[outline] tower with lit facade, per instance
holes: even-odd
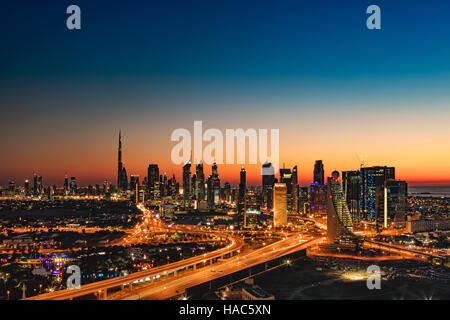
[[[273,215],[274,227],[281,227],[287,225],[287,188],[285,183],[275,183],[273,189],[273,201],[274,199]]]
[[[327,201],[328,201],[327,208],[327,242],[339,244],[348,244],[350,245],[355,243],[355,236],[353,233],[353,226],[352,217],[348,209],[339,181],[339,172],[334,171],[331,177],[328,178],[327,188],[328,192]]]
[[[395,179],[395,167],[379,166],[375,166],[373,167],[365,167],[361,168],[361,198],[360,202],[361,208],[361,214],[364,219],[370,221],[374,222],[377,220],[377,216],[380,217],[381,215],[377,213],[377,189],[384,189],[385,184],[387,180],[391,179]]]
[[[191,183],[192,185],[191,176],[191,158],[183,167],[183,197],[185,205],[186,207],[186,201],[189,201],[191,198]]]
[[[246,171],[244,167],[242,167],[240,173],[240,179],[238,195],[238,201],[237,205],[238,209],[238,213],[241,214],[243,213],[245,205],[246,183]]]
[[[275,171],[273,165],[269,162],[266,161],[262,166],[261,175],[262,173],[262,206],[266,208],[271,209],[273,208],[273,188],[275,181],[276,183],[275,175]]]
[[[123,191],[128,189],[128,179],[126,170],[122,162],[122,148],[121,131],[119,131],[119,135],[118,156],[118,167],[117,184],[119,191]]]
[[[324,168],[322,160],[316,160],[314,167],[314,171],[313,173],[314,179],[310,186],[310,213],[315,214],[323,214],[327,212],[327,187],[324,183]]]

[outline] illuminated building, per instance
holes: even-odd
[[[292,211],[292,203],[291,199],[292,195],[292,174],[290,169],[284,168],[280,168],[280,180],[279,178],[280,183],[284,183],[286,186],[287,193],[286,197],[287,205],[287,209],[288,213]]]
[[[34,171],[33,176],[33,194],[34,196],[38,195],[38,188],[37,175]]]
[[[240,173],[240,178],[238,198],[238,205],[237,203],[238,209],[238,213],[240,214],[244,213],[245,202],[246,188],[246,171],[244,167],[242,167]]]
[[[223,193],[223,200],[226,202],[230,203],[232,202],[231,191],[231,186],[229,182],[225,182],[224,184]]]
[[[292,170],[284,168],[280,168],[280,183],[285,183],[287,188],[287,209],[288,213],[298,213],[298,187],[297,183],[298,179],[297,172],[297,166],[294,166]]]
[[[244,206],[243,210],[244,226],[245,228],[249,228],[254,227],[258,225],[258,219],[260,216],[261,210],[260,212],[261,205],[260,198],[255,190],[247,190],[244,197]]]
[[[139,202],[139,184],[140,184],[139,180],[139,175],[132,174],[131,176],[130,174],[130,184],[131,196],[131,200],[135,202]]]
[[[64,178],[64,191],[65,195],[68,195],[69,191],[69,182],[67,173],[66,171]]]
[[[120,192],[128,189],[128,179],[126,170],[122,162],[122,146],[121,135],[121,131],[119,131],[119,136],[118,157],[118,165],[117,186]]]
[[[200,161],[198,165],[197,163],[196,169],[196,173],[195,192],[195,198],[200,201],[204,200],[205,198],[205,179],[202,162]]]
[[[43,181],[42,176],[39,176],[37,182],[37,194],[41,195],[43,192]]]
[[[263,201],[263,205],[265,208],[272,209],[273,207],[273,188],[275,181],[276,183],[274,167],[273,168],[272,164],[266,161],[262,166],[262,184],[263,188],[262,193]]]
[[[299,190],[299,212],[305,214],[309,213],[309,194],[308,187],[300,187]]]
[[[377,199],[376,198],[376,193],[377,188],[383,189],[385,185],[386,180],[391,179],[395,179],[395,167],[378,166],[373,167],[365,167],[361,168],[361,199],[360,203],[361,207],[361,214],[363,218],[369,221],[375,222],[377,217],[376,208]]]
[[[16,188],[15,183],[14,181],[10,181],[9,183],[8,190],[9,196],[14,196],[15,194]]]
[[[390,179],[385,181],[384,186],[377,186],[376,191],[376,218],[378,230],[388,227],[388,220],[404,226],[407,214],[407,183],[404,181]]]
[[[220,200],[220,179],[218,174],[218,170],[216,162],[214,162],[212,166],[212,174],[209,176],[208,181],[208,203],[210,207],[211,208],[218,204]]]
[[[76,195],[77,193],[77,188],[76,177],[71,177],[70,188],[70,194],[72,195]]]
[[[159,168],[157,164],[149,164],[148,169],[148,173],[147,180],[148,188],[151,189],[155,186],[153,185],[159,181]]]
[[[105,196],[110,194],[110,185],[108,181],[109,180],[105,180],[103,186],[103,193]],[[97,184],[97,191],[99,187]]]
[[[191,171],[191,160],[189,160],[183,167],[183,194],[184,204],[186,207],[186,201],[189,201],[191,197]]]
[[[352,217],[349,211],[338,179],[340,174],[335,170],[330,178],[329,176],[327,187],[328,191],[327,202],[328,200],[327,209],[327,240],[329,243],[346,244],[353,244],[355,238],[353,231]]]
[[[273,213],[274,227],[279,227],[287,225],[287,203],[286,199],[287,195],[287,188],[285,183],[275,183],[273,189],[273,194],[274,204]]]
[[[349,210],[352,216],[353,223],[359,223],[361,219],[360,214],[361,207],[360,203],[361,197],[361,170],[355,171],[342,171],[342,188],[345,199]]]
[[[315,163],[314,167],[313,180],[314,184],[323,185],[324,185],[324,167],[322,161],[323,160],[316,160]]]
[[[327,207],[327,187],[324,183],[324,168],[322,160],[316,160],[314,167],[313,175],[314,179],[310,187],[310,213],[315,214],[322,214],[326,213]]]
[[[31,195],[30,185],[29,180],[25,180],[24,185],[24,191],[26,197],[27,195],[27,197]]]
[[[295,214],[299,212],[299,194],[298,175],[298,170],[297,166],[294,166],[292,170],[292,177],[291,181],[292,185],[291,202],[292,206],[292,212]]]
[[[327,185],[322,185],[314,183],[310,185],[310,213],[315,214],[321,214],[326,212],[327,208]]]

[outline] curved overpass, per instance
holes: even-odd
[[[155,277],[168,276],[171,274],[175,274],[180,271],[191,268],[195,271],[198,265],[204,265],[215,261],[220,258],[224,258],[237,254],[243,245],[243,242],[240,238],[230,237],[231,244],[218,250],[187,259],[178,261],[151,269],[138,272],[112,279],[100,281],[80,286],[80,289],[65,289],[39,295],[28,298],[25,300],[66,300],[93,294],[101,294],[105,296],[108,289],[127,286],[132,288],[133,283],[146,281],[148,283],[152,281]],[[218,233],[213,234],[224,237]]]

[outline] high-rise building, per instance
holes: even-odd
[[[36,173],[34,171],[33,176],[33,194],[34,196],[38,195],[38,178]]]
[[[270,209],[274,208],[273,207],[273,187],[276,180],[275,177],[275,172],[274,168],[271,163],[270,163],[266,161],[262,166],[262,203],[263,207]]]
[[[295,214],[299,212],[299,194],[298,175],[298,170],[297,166],[294,166],[292,170],[292,177],[291,181],[292,187],[291,199],[292,207],[292,212]]]
[[[27,197],[31,195],[30,184],[28,179],[26,179],[24,183],[24,193],[26,197],[27,195]]]
[[[376,192],[377,188],[383,189],[385,185],[386,180],[391,179],[395,179],[395,167],[377,166],[372,167],[365,167],[361,168],[361,202],[360,200],[362,218],[369,221],[375,222],[377,217],[376,206],[377,201],[376,196]]]
[[[273,196],[274,204],[273,215],[274,227],[281,227],[287,225],[287,203],[286,199],[287,195],[287,188],[285,183],[275,183],[273,189]]]
[[[71,177],[70,190],[70,194],[72,195],[76,195],[77,193],[77,188],[76,177]]]
[[[310,187],[310,212],[313,214],[322,214],[327,212],[327,196],[326,198],[327,191],[327,187],[324,182],[324,168],[322,160],[316,160],[314,167],[313,175],[314,179]]]
[[[323,160],[316,160],[314,167],[314,175],[313,173],[314,178],[313,180],[314,184],[323,185],[324,185],[325,181],[324,180],[324,167],[322,161]]]
[[[238,209],[238,213],[241,214],[244,212],[245,206],[246,183],[246,171],[244,167],[242,167],[240,173],[239,193],[238,194],[238,201],[237,205]]]
[[[335,170],[330,178],[329,176],[327,187],[328,191],[327,220],[327,240],[329,243],[352,244],[354,239],[352,217],[349,211],[338,179],[340,174]]]
[[[352,216],[353,224],[358,224],[361,219],[360,213],[361,209],[360,199],[361,201],[361,173],[360,169],[355,171],[342,171],[342,190],[349,210]]]
[[[139,203],[139,187],[140,183],[139,180],[139,175],[133,174],[131,175],[130,176],[130,189],[132,193],[131,194],[131,200],[137,203],[138,201]]]
[[[228,203],[230,203],[232,202],[231,195],[231,186],[229,182],[225,182],[224,185],[224,201]]]
[[[157,164],[149,164],[148,169],[147,183],[149,188],[153,188],[155,183],[159,182],[159,168]]]
[[[186,207],[186,201],[189,201],[191,198],[191,160],[189,160],[183,167],[183,197]]]
[[[118,167],[117,184],[119,191],[129,190],[128,189],[128,179],[126,170],[122,162],[122,148],[121,131],[119,131],[119,136],[118,157]]]
[[[197,200],[202,201],[205,199],[205,178],[202,161],[201,163],[201,161],[197,164],[196,169],[196,173],[195,192],[195,196]]]
[[[404,181],[389,179],[385,181],[384,186],[377,186],[376,193],[376,219],[378,231],[388,227],[388,221],[393,222],[399,225],[403,225],[406,223],[407,209],[407,183]]]
[[[8,190],[9,196],[13,197],[14,195],[15,197],[16,189],[15,181],[10,181],[9,183]]]
[[[212,166],[212,173],[208,180],[209,205],[211,207],[219,203],[220,199],[220,180],[218,172],[218,168],[216,162],[214,162]]]
[[[290,169],[286,168],[280,168],[280,180],[279,178],[280,183],[282,183],[286,184],[287,193],[286,197],[287,205],[287,209],[288,213],[292,212],[292,200],[291,202],[292,194],[292,174]]]
[[[299,212],[305,215],[308,213],[309,213],[309,194],[308,187],[300,187],[299,190]]]
[[[310,186],[310,213],[315,214],[323,214],[327,212],[327,185],[324,185],[312,183]]]
[[[67,173],[66,171],[64,178],[64,194],[67,195],[68,195],[69,191],[69,182]]]
[[[243,227],[248,228],[256,227],[259,221],[261,204],[260,198],[255,190],[249,188],[246,192],[244,197],[243,222]]]
[[[44,190],[43,181],[42,176],[38,176],[37,185],[37,192],[39,195],[43,194]]]

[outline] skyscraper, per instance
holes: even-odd
[[[33,194],[34,196],[38,195],[38,178],[36,173],[34,171],[33,176]]]
[[[273,207],[273,188],[275,181],[275,173],[274,168],[271,163],[270,163],[266,161],[262,166],[262,185],[263,189],[262,192],[263,203],[263,207],[270,209],[274,208]]]
[[[292,211],[292,203],[291,199],[292,193],[292,174],[290,169],[286,168],[282,167],[284,168],[280,168],[280,174],[279,178],[280,183],[282,183],[286,184],[287,196],[286,194],[287,208],[288,213]]]
[[[26,179],[24,185],[24,191],[26,197],[27,195],[27,197],[31,195],[30,184],[28,179]]]
[[[64,194],[67,195],[68,195],[69,191],[69,182],[67,173],[66,171],[64,178]]]
[[[212,206],[218,204],[220,199],[220,180],[218,172],[218,168],[216,162],[214,162],[212,166],[212,173],[209,179],[208,191],[210,195],[209,200],[210,206]]]
[[[77,188],[76,177],[71,177],[70,190],[70,194],[72,195],[76,195],[77,193]]]
[[[242,167],[240,173],[239,193],[238,194],[238,213],[242,215],[245,205],[246,183],[246,171],[244,167]]]
[[[323,160],[316,160],[314,167],[314,175],[313,173],[314,178],[313,181],[315,184],[324,185],[324,167],[322,161]]]
[[[117,184],[119,191],[123,191],[128,189],[128,179],[126,170],[122,162],[122,146],[121,135],[121,131],[119,131],[119,136],[118,157],[118,167]]]
[[[201,163],[201,161],[197,164],[196,169],[196,175],[195,192],[195,196],[197,200],[202,201],[205,199],[205,178],[202,161]]]
[[[189,201],[191,197],[191,160],[189,160],[183,167],[183,196],[185,203],[185,207],[186,205],[186,201]]]
[[[352,244],[354,236],[353,233],[353,229],[352,218],[345,201],[339,181],[339,173],[335,170],[329,178],[327,187],[328,191],[327,218],[327,241],[331,243],[348,244]]]
[[[131,175],[130,176],[130,189],[132,192],[131,196],[131,200],[137,203],[138,201],[139,203],[139,187],[140,183],[139,181],[140,179],[139,175],[133,174]]]
[[[377,216],[376,207],[377,199],[376,200],[377,191],[376,193],[377,187],[383,189],[385,185],[386,180],[391,179],[395,179],[395,167],[377,166],[373,167],[365,167],[361,168],[361,214],[365,220],[375,222]]]
[[[274,227],[279,227],[287,225],[287,203],[286,199],[287,195],[287,188],[285,183],[275,183],[273,189],[273,194],[274,204],[273,215]]]
[[[326,198],[327,191],[327,187],[324,183],[324,167],[321,159],[315,162],[313,174],[314,179],[310,187],[310,212],[314,214],[322,214],[326,212],[327,208],[327,196]]]
[[[342,171],[342,190],[349,210],[352,216],[353,223],[358,224],[361,219],[360,214],[361,206],[360,202],[361,198],[361,173],[360,169],[355,171]]]
[[[149,188],[153,188],[155,183],[157,183],[159,180],[159,168],[157,164],[149,164],[148,169],[147,183]]]
[[[308,213],[309,213],[309,194],[308,187],[299,187],[299,202],[298,200],[299,206],[299,212],[305,215]]]
[[[384,186],[377,186],[376,193],[376,218],[378,231],[388,227],[388,221],[394,222],[399,225],[403,225],[406,221],[407,209],[407,183],[404,181],[389,179],[385,181]]]

